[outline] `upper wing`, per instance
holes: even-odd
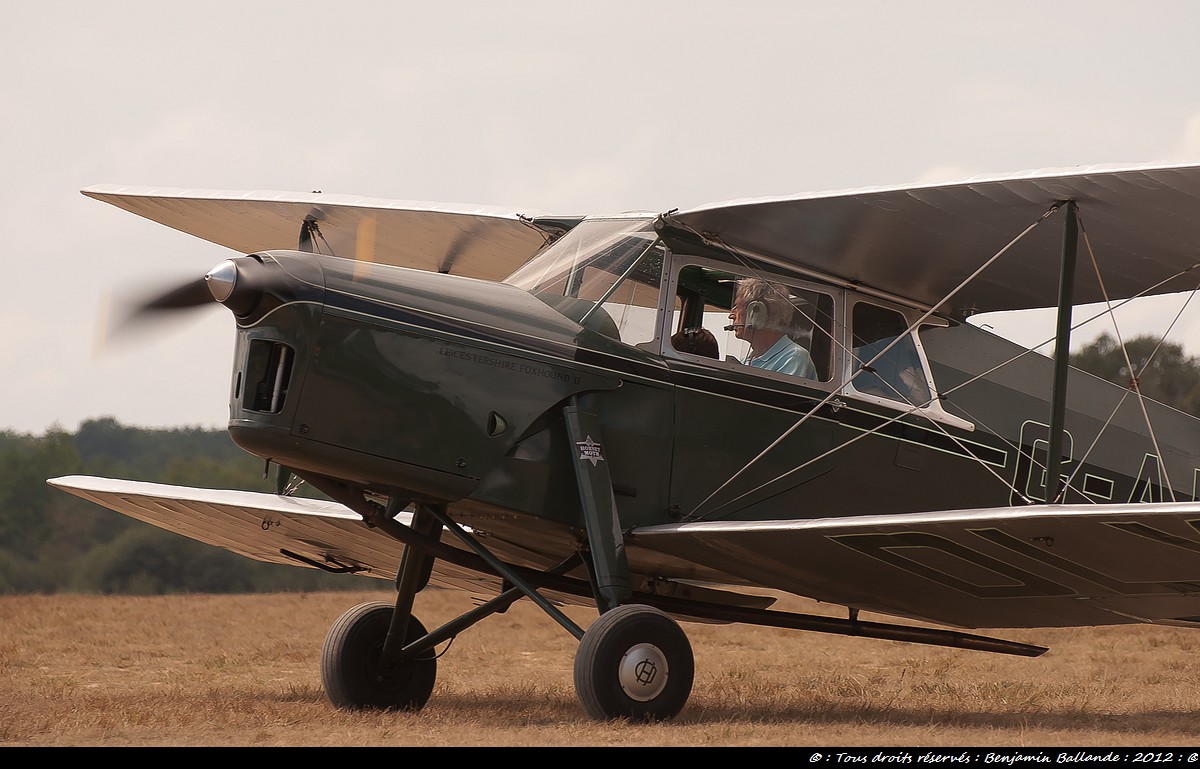
[[[1014,177],[977,178],[960,183],[900,188],[870,188],[775,199],[733,201],[665,215],[669,225],[768,259],[830,275],[930,306],[937,304],[1058,201],[1076,200],[1086,238],[1080,237],[1075,300],[1080,305],[1105,299],[1088,258],[1089,243],[1111,299],[1192,290],[1200,284],[1200,166],[1139,166],[1038,172]],[[950,315],[1056,306],[1063,235],[1061,211],[1036,228],[941,307]]]
[[[312,248],[337,256],[492,280],[504,279],[554,237],[578,221],[578,217],[552,218],[538,215],[525,216],[514,210],[485,207],[453,206],[316,193],[293,193],[269,191],[242,192],[101,185],[82,189],[82,193],[173,228],[244,253],[277,249],[297,249],[306,219],[315,220],[318,232]]]
[[[345,569],[361,575],[394,580],[405,545],[366,526],[361,517],[337,503],[252,492],[203,489],[81,476],[71,476],[48,480],[50,484],[78,496],[156,526],[259,561],[300,566],[319,564],[332,570]],[[500,580],[438,560],[430,582],[490,597],[496,593]],[[412,516],[401,512],[400,520],[407,524]]]
[[[1143,622],[1200,626],[1200,502],[1079,506],[1048,505],[963,511],[760,522],[697,522],[635,529],[627,541],[633,563],[636,550],[644,549],[703,564],[754,583],[860,609],[960,626],[977,628],[1079,626]]]

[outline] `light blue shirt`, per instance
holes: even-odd
[[[747,361],[749,366],[811,379],[818,378],[809,351],[784,334],[765,354]]]

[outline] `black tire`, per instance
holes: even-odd
[[[660,610],[648,606],[632,604],[617,607],[601,615],[588,629],[581,640],[574,662],[574,680],[577,697],[587,713],[597,720],[625,718],[638,721],[657,721],[672,719],[682,710],[690,694],[694,677],[694,660],[691,647],[686,635],[676,622]]]
[[[371,602],[358,605],[344,613],[331,627],[325,639],[321,661],[321,677],[328,698],[337,708],[419,710],[427,703],[436,678],[436,659],[432,657],[407,661],[391,669],[381,669],[379,661],[394,610],[392,604]],[[428,632],[416,618],[410,616],[406,637],[406,644],[422,637]]]

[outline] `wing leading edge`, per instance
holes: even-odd
[[[635,529],[627,541],[631,549],[645,549],[704,564],[753,583],[859,609],[968,628],[1065,627],[1147,622],[1200,627],[1200,502],[1072,506],[1050,505],[943,512],[759,522],[697,522]]]

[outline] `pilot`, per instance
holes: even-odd
[[[729,328],[736,336],[750,344],[750,350],[745,362],[752,367],[813,379],[817,378],[816,370],[808,350],[788,337],[795,309],[789,300],[787,291],[782,285],[769,283],[756,277],[739,280],[733,306],[729,317],[733,324]]]
[[[712,332],[702,327],[695,327],[682,329],[671,337],[671,344],[677,350],[688,353],[716,359],[720,356],[718,341]]]

